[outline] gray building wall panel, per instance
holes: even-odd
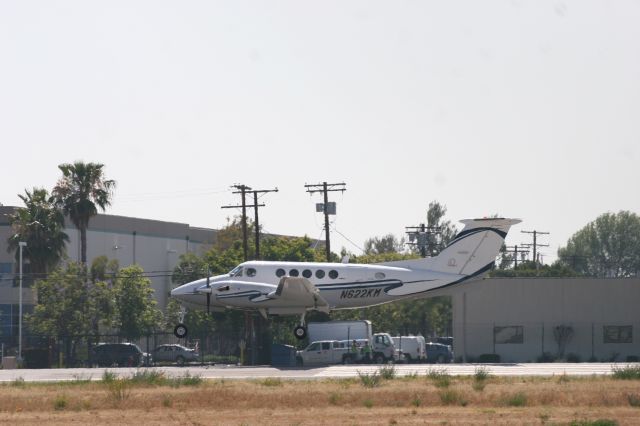
[[[513,279],[488,279],[460,285],[451,289],[450,294],[453,298],[454,350],[457,356],[475,360],[481,354],[498,353],[503,361],[523,362],[534,361],[545,352],[555,355],[559,354],[559,346],[554,334],[559,326],[572,327],[572,337],[567,341],[563,356],[574,354],[584,361],[593,358],[600,360],[625,360],[627,356],[640,356],[640,279],[544,278],[517,278]],[[495,327],[518,327],[505,331],[514,333],[513,343],[500,343],[501,333],[495,334]],[[631,336],[626,343],[605,342],[606,331],[615,338],[621,338],[618,334],[622,332],[624,340],[627,330],[620,327],[631,327]]]

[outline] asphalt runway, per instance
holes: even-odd
[[[358,377],[358,372],[371,374],[379,369],[380,365],[366,365],[330,366],[315,368],[279,368],[263,366],[252,367],[228,365],[200,366],[193,365],[182,367],[109,368],[33,369],[0,370],[0,383],[21,380],[28,382],[46,382],[84,380],[101,380],[106,369],[120,377],[129,377],[139,370],[162,371],[167,377],[198,376],[204,379],[246,379],[275,378],[299,380]],[[491,375],[500,376],[554,376],[566,374],[572,376],[609,375],[617,368],[623,368],[629,365],[639,366],[640,364],[616,363],[524,363],[520,364],[397,364],[395,367],[397,376],[414,375],[425,376],[431,371],[445,371],[451,375],[472,375],[480,368],[486,369]]]

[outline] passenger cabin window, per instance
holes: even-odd
[[[303,277],[308,278],[309,278],[313,275],[312,274],[311,270],[305,269],[302,273]]]
[[[286,273],[286,271],[284,269],[280,268],[276,270],[276,275],[277,277],[281,277],[285,275]]]
[[[299,271],[296,269],[292,269],[289,271],[289,275],[292,277],[298,277],[299,275]]]
[[[330,270],[329,272],[329,276],[331,279],[335,279],[338,278],[338,272],[335,270]]]
[[[232,277],[241,277],[243,274],[243,267],[241,266],[239,266],[235,268],[228,274]]]
[[[246,272],[247,277],[253,277],[255,276],[257,272],[255,268],[248,268]]]
[[[307,350],[308,351],[313,351],[320,350],[320,342],[316,342],[312,344],[311,344]]]
[[[322,350],[329,350],[330,348],[330,342],[322,342]]]
[[[325,274],[324,270],[318,270],[315,272],[315,276],[319,279],[320,279],[324,278]]]
[[[229,291],[230,288],[229,285],[225,285],[227,286],[222,286],[217,289],[217,291],[221,292],[225,291]]]

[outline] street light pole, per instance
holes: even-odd
[[[27,242],[19,242],[19,329],[18,344],[19,346],[18,351],[18,355],[17,359],[19,363],[22,363],[22,330],[23,296],[22,292],[23,280],[23,248],[27,246]]]

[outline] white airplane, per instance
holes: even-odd
[[[266,319],[270,315],[301,315],[300,323],[293,331],[298,340],[306,337],[305,316],[308,311],[315,310],[327,312],[334,310],[360,308],[406,299],[428,297],[430,291],[480,278],[492,268],[505,238],[511,226],[522,221],[517,219],[490,218],[462,220],[464,227],[437,257],[371,264],[259,261],[244,262],[227,274],[204,278],[179,286],[171,291],[171,296],[179,300],[184,307],[220,311],[227,309],[258,310]],[[187,336],[187,327],[181,323],[174,328],[175,335],[180,338]]]

